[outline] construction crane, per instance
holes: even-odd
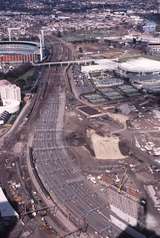
[[[122,178],[120,182],[120,184],[118,188],[118,192],[121,192],[123,188],[123,187],[126,182],[128,178],[127,172],[128,170],[128,168],[126,168]]]
[[[35,208],[30,210],[30,211],[24,213],[20,216],[23,218],[28,215],[34,215],[35,216],[38,212],[42,211],[46,211],[50,209],[50,207],[46,206],[47,207],[38,208],[40,209],[35,209]]]
[[[45,29],[41,29],[43,30],[40,30],[42,39],[42,47],[44,47],[45,43],[44,37],[44,33]]]
[[[12,41],[11,34],[13,30],[19,30],[21,28],[18,27],[16,28],[7,28],[8,32],[9,39],[10,43]]]
[[[42,47],[46,46],[45,45],[44,32],[49,31],[51,30],[45,27],[41,27],[43,28],[40,30],[42,41]]]
[[[42,39],[42,35],[40,34],[38,35],[40,42],[40,50],[39,48],[40,54],[40,61],[44,60],[43,59],[43,50]]]
[[[49,31],[49,29],[47,28],[43,28],[40,30],[40,34],[38,35],[40,42],[40,61],[44,60],[43,59],[43,51],[45,44],[44,37],[44,33],[45,31]]]

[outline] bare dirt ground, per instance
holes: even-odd
[[[80,43],[75,45],[75,49],[79,55],[83,55],[83,53],[90,53],[91,51],[92,53],[92,57],[94,56],[100,58],[98,57],[105,58],[114,58],[121,57],[119,58],[129,57],[131,55],[135,55],[140,54],[140,51],[138,50],[132,49],[128,49],[126,52],[124,49],[120,48],[109,48],[107,45],[107,44],[100,42],[102,43]],[[82,54],[79,50],[80,48],[82,51],[83,52]]]

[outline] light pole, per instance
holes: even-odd
[[[42,40],[42,46],[43,48],[45,44],[44,39],[44,32],[45,30],[43,28],[41,31],[40,29]]]
[[[11,34],[12,30],[19,30],[21,28],[6,28],[8,29],[8,33],[9,41],[11,42],[12,41]]]
[[[41,34],[37,35],[39,36],[40,44],[40,61],[43,61],[43,52],[42,39],[42,35]]]

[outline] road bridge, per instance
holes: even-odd
[[[84,59],[82,60],[78,60],[62,61],[45,62],[34,64],[36,63],[32,63],[32,65],[37,67],[42,66],[67,66],[73,64],[82,64],[84,65],[97,63],[95,62],[99,60],[100,59]]]

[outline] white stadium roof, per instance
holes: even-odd
[[[120,64],[119,63],[119,68],[125,71],[130,72],[136,72],[147,73],[156,72],[160,72],[160,61],[150,59],[142,57],[140,57],[136,59],[132,59]]]
[[[122,70],[127,72],[140,73],[147,73],[160,72],[160,61],[147,58],[143,57],[138,57],[140,58],[133,59],[133,58],[126,61],[127,62],[118,63],[112,59],[113,60],[107,59],[100,59],[95,60],[96,65],[90,65],[82,66],[82,72],[87,73],[99,71],[106,71],[106,70],[110,71],[118,69],[118,68]]]

